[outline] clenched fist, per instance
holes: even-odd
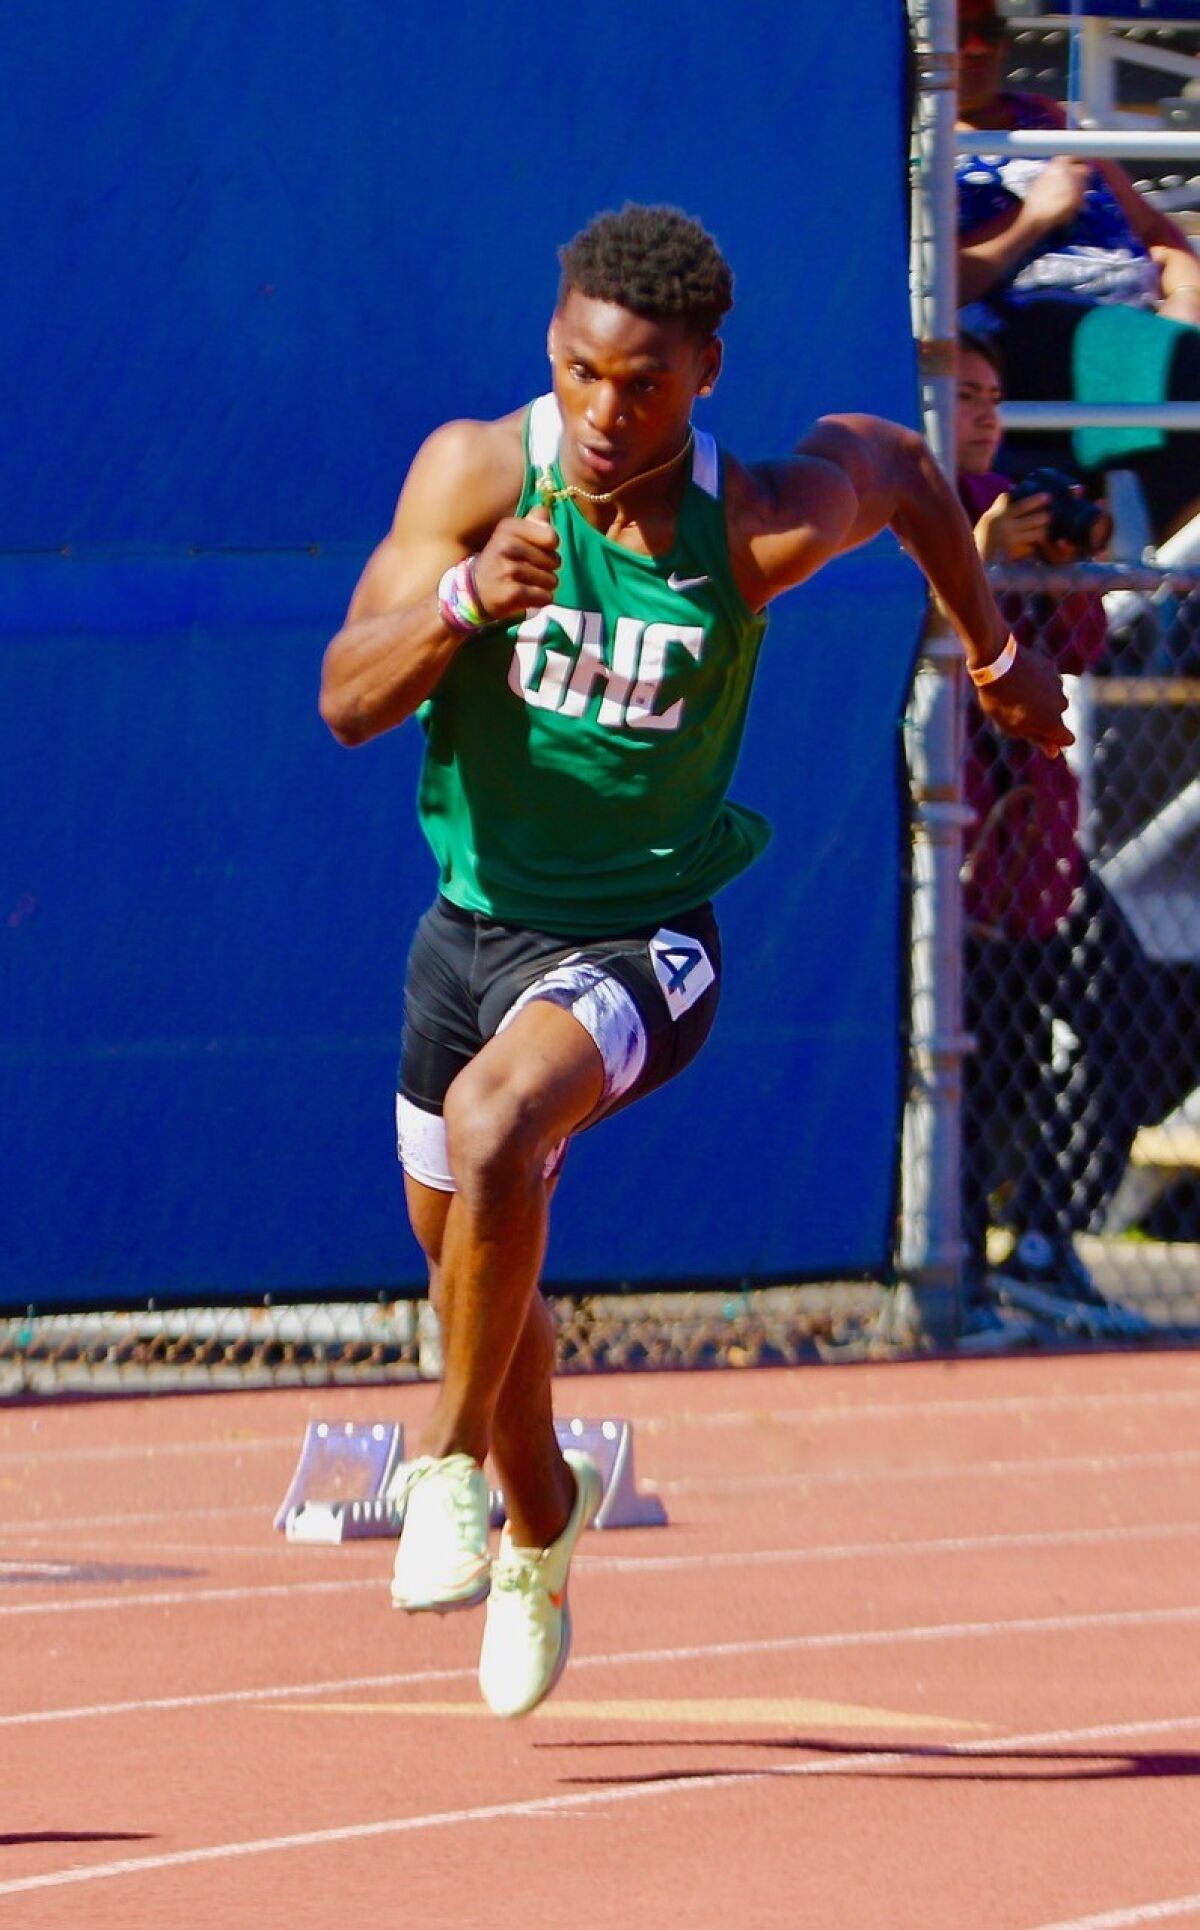
[[[501,520],[477,557],[474,570],[477,590],[490,620],[503,621],[552,602],[556,590],[560,559],[558,540],[547,509],[539,504],[522,518],[508,517]]]
[[[981,709],[990,722],[1004,734],[1028,740],[1053,758],[1075,740],[1063,721],[1067,703],[1060,676],[1052,666],[1029,650],[1021,647],[1011,669],[994,683],[976,688],[975,695]]]

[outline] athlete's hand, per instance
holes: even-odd
[[[475,560],[475,579],[478,592],[489,617],[500,622],[552,602],[556,590],[560,561],[558,541],[547,508],[538,504],[524,518],[503,518]]]
[[[1053,666],[1027,649],[1019,647],[1017,657],[1010,670],[992,684],[976,688],[975,694],[982,712],[1002,733],[1030,741],[1054,758],[1075,739],[1062,720],[1067,706],[1061,678]]]

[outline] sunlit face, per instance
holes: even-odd
[[[955,423],[955,452],[957,469],[966,474],[985,474],[991,471],[1002,435],[999,407],[1003,393],[997,372],[986,358],[973,350],[960,350],[958,356]]]
[[[572,288],[553,317],[549,339],[555,392],[564,421],[561,460],[567,479],[595,492],[606,492],[675,455],[685,443],[696,393],[715,381],[722,355],[717,341],[702,341],[677,320],[642,317],[616,304],[588,297]]]
[[[958,95],[960,111],[967,115],[989,104],[1001,89],[1006,51],[1004,22],[997,13],[993,0],[959,0],[958,16],[959,70]]]

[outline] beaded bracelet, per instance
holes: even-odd
[[[982,687],[993,683],[1003,677],[1014,666],[1017,656],[1017,644],[1015,638],[1010,636],[999,656],[992,662],[983,666],[967,666],[969,675],[976,687]]]
[[[475,557],[470,556],[445,571],[438,584],[437,597],[439,612],[444,622],[462,636],[469,635],[491,624],[493,620],[484,607],[478,591],[475,575]]]

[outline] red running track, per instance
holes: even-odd
[[[480,1930],[521,1923],[586,1930],[677,1924],[745,1930],[1111,1930],[1142,1923],[1200,1924],[1200,1355],[1170,1352],[561,1381],[559,1412],[633,1417],[640,1475],[667,1499],[671,1527],[587,1536],[573,1574],[576,1652],[554,1698],[526,1723],[499,1724],[478,1703],[474,1680],[480,1616],[400,1617],[387,1604],[388,1543],[298,1547],[271,1530],[307,1418],[400,1419],[415,1429],[432,1396],[428,1387],[169,1397],[9,1408],[0,1414],[1,1923],[110,1930],[341,1930],[353,1924]]]

